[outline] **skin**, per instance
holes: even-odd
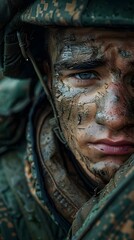
[[[48,68],[49,87],[51,91],[59,117],[60,125],[69,147],[73,153],[77,162],[86,175],[95,180],[98,184],[103,185],[107,183],[117,170],[134,152],[134,67],[134,32],[117,31],[93,28],[70,28],[65,30],[52,30],[50,36],[51,68]]]

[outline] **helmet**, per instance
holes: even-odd
[[[114,26],[128,27],[133,26],[134,22],[133,14],[134,10],[134,1],[132,0],[124,1],[126,0],[98,0],[100,1],[94,0],[71,0],[73,1],[68,0],[62,1],[64,0],[55,0],[51,1],[47,0],[36,0],[22,15],[22,21],[38,25],[49,26],[57,25],[58,26],[97,26],[116,27]]]
[[[20,64],[20,62],[22,66],[23,60],[20,53],[20,48],[18,45],[18,40],[16,36],[15,30],[22,29],[20,26],[24,23],[26,23],[23,32],[27,31],[26,35],[22,33],[22,39],[23,40],[19,39],[19,44],[21,47],[24,56],[27,60],[23,47],[25,47],[27,44],[24,39],[27,34],[31,33],[32,37],[30,37],[30,44],[34,50],[34,51],[41,52],[40,49],[37,49],[37,44],[36,45],[35,50],[31,42],[38,42],[43,43],[41,34],[38,33],[39,26],[49,27],[60,26],[78,26],[78,27],[82,26],[86,27],[90,26],[105,27],[115,27],[132,28],[134,24],[133,11],[134,13],[134,1],[132,0],[124,1],[126,0],[98,0],[71,0],[51,0],[53,1],[45,0],[28,0],[29,5],[31,2],[31,5],[21,12],[21,18],[19,13],[14,18],[12,22],[6,26],[6,32],[5,30],[7,36],[3,38],[3,33],[0,32],[0,68],[4,69],[3,71],[4,75],[11,77],[21,77],[18,75]],[[33,30],[35,25],[37,25],[35,31]],[[25,68],[23,63],[23,66],[20,71]],[[26,27],[30,24],[30,29]],[[17,69],[14,72],[14,66]],[[31,39],[35,39],[35,41],[31,41]],[[38,47],[42,49],[40,44]],[[31,24],[34,26],[31,29]],[[26,68],[29,69],[30,65]],[[20,17],[21,19],[21,24],[20,21]]]
[[[98,0],[71,0],[51,0],[53,1],[45,0],[35,0],[21,15],[21,21],[30,24],[46,27],[63,26],[68,26],[72,27],[74,26],[83,27],[81,26],[88,27],[110,27],[132,28],[134,24],[133,12],[134,12],[134,0]],[[6,54],[4,54],[4,67],[6,67],[7,72],[10,77],[11,69],[15,69],[14,67],[20,68],[20,70],[25,69],[24,59],[22,59],[22,54],[26,60],[30,59],[38,76],[44,87],[44,89],[53,109],[54,114],[56,121],[55,126],[59,125],[57,119],[57,115],[53,100],[46,84],[45,86],[44,81],[36,64],[35,58],[31,54],[31,49],[37,49],[37,54],[42,51],[41,43],[45,42],[37,39],[41,36],[42,40],[44,35],[42,35],[36,32],[39,27],[35,26],[34,35],[31,37],[29,42],[27,44],[27,34],[17,34],[17,38],[12,36],[5,39],[5,49]],[[60,130],[59,131],[61,140],[65,141]],[[34,27],[29,30],[28,27],[28,35]],[[12,56],[11,58],[8,53],[9,49]],[[15,44],[11,43],[15,38]],[[13,74],[18,71],[13,70]],[[41,44],[36,44],[39,40],[40,43]],[[37,46],[40,48],[38,52]],[[32,45],[32,42],[36,43]],[[16,58],[14,56],[16,52]],[[12,32],[15,34],[15,31]],[[8,33],[9,36],[9,30]]]

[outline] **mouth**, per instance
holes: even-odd
[[[118,141],[112,141],[108,139],[103,139],[98,141],[97,141],[93,143],[89,143],[88,146],[91,147],[92,147],[98,151],[104,154],[109,155],[126,155],[134,153],[134,143],[124,140]]]

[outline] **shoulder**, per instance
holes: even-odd
[[[88,201],[83,207],[77,217],[83,216],[83,212],[87,211],[85,219],[81,220],[81,225],[77,231],[73,235],[73,239],[77,240],[77,239],[81,240],[92,239],[102,239],[106,240],[108,235],[108,240],[117,239],[133,239],[134,235],[134,193],[133,189],[134,183],[134,160],[132,156],[126,164],[119,169],[109,183],[102,191],[98,197],[94,198],[94,204]]]

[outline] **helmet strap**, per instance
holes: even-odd
[[[28,46],[29,46],[28,41],[24,42],[22,40],[20,32],[17,32],[17,36],[19,44],[21,51],[22,54],[26,61],[28,61],[30,60],[35,71],[39,80],[40,80],[41,84],[42,85],[47,97],[47,98],[51,105],[53,112],[54,116],[50,121],[51,126],[52,124],[53,130],[58,138],[63,144],[67,145],[67,143],[64,136],[60,126],[59,117],[55,106],[53,102],[52,96],[50,92],[46,83],[47,77],[48,76],[45,76],[43,77],[32,54]]]

